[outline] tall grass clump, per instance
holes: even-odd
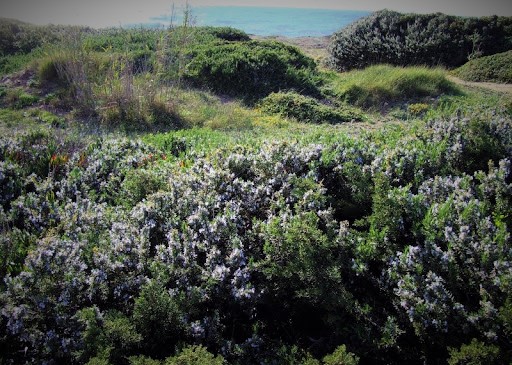
[[[99,79],[102,67],[106,59],[99,54],[90,51],[83,47],[83,34],[79,32],[69,32],[62,35],[60,42],[48,48],[45,57],[38,62],[37,71],[39,79],[42,83],[51,83],[58,84],[65,88],[72,103],[85,115],[94,115],[97,105],[97,99],[94,94],[94,85]]]
[[[79,32],[84,34],[89,33],[91,34],[95,32],[92,28],[75,26],[49,25],[41,26],[27,23],[12,19],[4,18],[0,18],[0,55],[26,54],[46,44],[52,44],[60,41],[62,33],[75,32]]]
[[[170,99],[167,90],[161,87],[153,74],[149,73],[135,74],[133,64],[130,60],[122,56],[112,56],[100,80],[95,86],[95,91],[100,103],[98,110],[101,120],[109,125],[122,125],[135,129],[158,125],[174,129],[181,126],[175,110],[174,104]]]
[[[51,25],[40,26],[22,22],[14,19],[0,18],[0,74],[6,74],[20,70],[31,62],[42,56],[45,45],[58,43],[63,33],[74,32],[80,32],[84,34],[91,34],[95,32],[93,29],[86,27]]]
[[[427,97],[437,97],[444,94],[457,94],[461,92],[454,83],[447,79],[445,70],[440,69],[433,69],[419,66],[413,67],[398,67],[387,65],[375,65],[362,70],[354,70],[347,73],[340,74],[333,80],[333,91],[335,95],[351,104],[364,107],[377,107],[387,103],[392,103],[416,100]]]
[[[83,115],[93,117],[110,126],[122,126],[131,129],[144,129],[151,126],[157,126],[173,129],[180,128],[182,125],[177,116],[174,103],[169,99],[169,94],[160,81],[158,71],[161,67],[156,56],[156,50],[150,50],[158,44],[148,44],[146,48],[139,43],[145,40],[157,40],[152,37],[157,35],[143,31],[114,32],[109,46],[106,34],[100,34],[98,39],[78,33],[65,34],[60,43],[48,49],[45,57],[39,60],[37,68],[39,80],[44,84],[48,84],[66,90],[68,104]],[[120,50],[122,38],[126,41],[125,50]],[[135,37],[135,45],[128,41]],[[100,45],[107,47],[102,49]]]
[[[329,49],[330,56],[328,62],[335,70],[349,70],[355,68],[362,68],[375,64],[386,63],[396,65],[420,65],[456,67],[465,63],[468,59],[479,56],[484,56],[506,51],[512,48],[512,17],[496,17],[468,18],[444,15],[440,13],[432,14],[403,14],[388,10],[383,10],[374,13],[351,24],[333,35]]]
[[[512,83],[512,50],[505,52],[471,60],[462,66],[453,71],[454,75],[466,81],[485,82]]]

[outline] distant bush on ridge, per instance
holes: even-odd
[[[330,56],[328,62],[332,68],[343,71],[381,63],[386,63],[394,65],[422,65],[456,67],[465,63],[468,59],[503,52],[512,48],[512,17],[499,17],[465,18],[438,13],[434,14],[404,14],[388,10],[381,10],[361,19],[335,33],[332,38],[329,48]]]

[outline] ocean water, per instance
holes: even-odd
[[[194,25],[227,26],[243,30],[249,34],[264,36],[278,36],[297,37],[310,36],[314,37],[327,36],[356,20],[369,14],[367,11],[356,11],[321,9],[289,8],[261,7],[223,6],[210,6],[208,7],[193,7],[191,12]],[[150,18],[152,23],[170,24],[171,16],[159,16]],[[182,18],[177,11],[177,15],[172,18],[173,24],[180,24]]]

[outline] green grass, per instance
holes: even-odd
[[[209,127],[212,129],[251,129],[261,114],[254,110],[243,106],[240,102],[235,99],[224,100],[207,91],[188,89],[170,89],[168,96],[176,105],[177,112],[180,118],[187,127]]]
[[[176,149],[176,145],[186,145],[185,151],[179,157],[186,165],[194,161],[199,156],[206,156],[219,153],[232,153],[241,147],[245,151],[258,151],[263,145],[283,142],[290,143],[296,143],[304,146],[312,144],[332,145],[343,142],[356,136],[363,136],[371,133],[376,141],[380,139],[390,142],[398,140],[420,124],[412,123],[405,125],[395,122],[370,124],[365,122],[359,123],[348,123],[332,125],[328,124],[313,124],[284,121],[274,116],[270,117],[262,116],[254,121],[254,126],[250,129],[213,129],[209,127],[197,127],[163,133],[148,133],[140,135],[142,141],[169,153]]]
[[[460,89],[452,82],[447,79],[447,74],[446,70],[418,66],[412,67],[397,67],[386,65],[369,66],[363,70],[358,70],[340,74],[330,75],[333,94],[353,105],[370,108],[382,106],[386,103],[390,104],[398,102],[418,100],[427,97],[437,97],[444,94],[461,94]]]
[[[0,108],[0,135],[5,136],[12,136],[32,130],[42,128],[40,127],[54,126],[53,119],[57,117],[50,113],[32,109],[33,110],[17,110]]]
[[[512,50],[506,52],[474,59],[468,62],[464,65],[454,70],[452,74],[466,81],[481,82],[512,83]]]
[[[0,56],[0,76],[7,75],[21,70],[29,64],[35,60],[42,56],[42,49],[37,49],[27,54],[21,53],[12,55],[8,55]]]
[[[433,107],[428,110],[424,116],[426,120],[431,119],[447,119],[459,114],[462,117],[482,120],[482,121],[495,119],[498,116],[512,116],[512,96],[508,94],[484,90],[467,90],[464,96],[458,95],[446,95],[439,98]]]

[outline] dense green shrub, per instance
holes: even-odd
[[[87,51],[100,52],[133,52],[156,51],[158,40],[165,34],[165,30],[146,28],[123,28],[117,27],[115,28],[107,28],[84,33],[82,41],[84,47]]]
[[[216,92],[251,99],[263,97],[275,91],[291,89],[306,93],[316,93],[316,88],[313,78],[316,66],[313,60],[303,54],[296,48],[276,42],[268,42],[251,41],[243,42],[208,44],[194,47],[188,56],[192,60],[188,63],[185,77],[195,85],[210,88]]]
[[[234,28],[228,27],[211,27],[207,26],[205,27],[195,27],[193,28],[195,40],[197,42],[204,42],[208,40],[208,38],[213,37],[214,39],[233,42],[250,41],[250,37],[243,31]]]
[[[353,354],[347,351],[345,345],[341,345],[331,354],[326,356],[323,360],[325,365],[357,365],[359,362],[359,358]]]
[[[133,321],[137,330],[142,336],[144,349],[147,354],[156,357],[166,356],[171,348],[172,350],[180,338],[184,338],[184,330],[182,320],[183,315],[176,301],[162,285],[160,282],[151,282],[142,287],[139,297],[135,301],[133,313]]]
[[[492,345],[487,345],[475,339],[472,339],[471,343],[462,345],[459,350],[453,349],[450,350],[450,357],[448,360],[448,365],[474,365],[487,364],[491,365],[500,363],[498,361],[499,347]]]
[[[453,71],[454,74],[462,79],[467,81],[482,82],[486,81],[490,82],[507,83],[512,83],[512,51],[507,51],[509,52],[500,53],[475,59],[471,60],[462,66]]]
[[[220,356],[214,356],[213,354],[209,353],[207,349],[201,346],[193,346],[184,348],[178,355],[173,357],[167,358],[163,365],[221,365],[225,364],[224,359]]]
[[[286,118],[292,118],[302,122],[317,123],[339,123],[353,121],[360,121],[364,119],[363,113],[355,108],[346,105],[334,106],[330,106],[322,104],[313,98],[305,96],[292,92],[286,93],[273,93],[263,99],[260,104],[261,110],[270,114],[276,114]]]
[[[457,67],[463,64],[471,57],[493,54],[506,51],[512,48],[511,38],[512,32],[512,17],[499,17],[467,18],[444,15],[439,13],[423,15],[415,14],[403,14],[387,10],[383,10],[374,13],[351,24],[333,35],[329,49],[330,57],[328,62],[334,69],[346,71],[355,68],[362,68],[374,64],[386,63],[396,65],[420,65]]]

